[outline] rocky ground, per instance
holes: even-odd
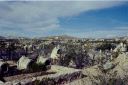
[[[60,85],[64,84],[63,85],[72,81],[76,79],[82,78],[81,77],[82,73],[81,70],[79,70],[71,68],[64,67],[62,66],[52,65],[51,68],[51,70],[49,70],[46,72],[40,72],[25,74],[17,75],[8,77],[4,77],[4,79],[8,82],[2,83],[2,81],[0,85],[41,85],[39,84],[44,85]]]
[[[82,69],[82,74],[86,76],[85,77],[80,79],[78,79],[74,81],[67,84],[65,85],[128,85],[128,79],[127,81],[128,75],[128,54],[127,52],[125,53],[120,53],[118,57],[113,60],[114,61],[109,62],[109,64],[106,64],[102,66],[100,65],[91,66],[91,67],[84,69]],[[106,67],[104,70],[104,66],[106,65]]]
[[[0,84],[3,85],[37,85],[71,85],[128,85],[128,80],[127,82],[128,74],[128,54],[127,52],[123,52],[119,54],[118,57],[107,63],[103,65],[98,64],[87,68],[79,69],[70,68],[56,65],[52,65],[50,70],[49,70],[46,72],[38,72],[26,74],[24,74],[13,76],[3,78],[8,82]]]

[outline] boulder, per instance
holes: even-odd
[[[103,65],[103,69],[106,70],[112,69],[114,66],[114,64],[113,63],[108,61],[109,62],[107,62]]]
[[[5,83],[1,81],[0,80],[0,85],[3,85]]]
[[[2,73],[2,75],[7,72],[8,72],[9,65],[7,65],[9,64],[3,61],[0,61],[0,76]]]
[[[44,64],[42,65],[47,64],[45,63],[49,61],[49,65],[50,63],[50,58],[45,58],[42,56],[38,56],[36,63],[39,64]]]
[[[31,65],[32,59],[28,59],[30,58],[23,56],[18,60],[17,64],[17,68],[20,70],[27,69],[29,69],[30,65]]]
[[[57,47],[56,47],[52,50],[51,57],[53,59],[58,59],[59,55],[58,52],[60,49],[58,45]]]

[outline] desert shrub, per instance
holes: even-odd
[[[33,85],[40,85],[41,82],[39,80],[35,80],[33,83]]]
[[[108,82],[107,81],[107,85],[128,85],[126,84],[125,84],[124,80],[120,78],[110,78]]]
[[[112,55],[113,58],[117,58],[119,56],[120,52],[119,51],[117,52],[113,52]]]
[[[43,78],[40,84],[38,85],[56,85],[56,83],[54,79],[47,78]]]
[[[37,71],[43,71],[47,70],[46,66],[44,64],[38,63],[40,64],[34,63],[33,63],[30,68],[30,71],[34,72]]]
[[[116,47],[114,45],[110,43],[105,42],[99,45],[94,49],[99,50],[105,51],[106,50],[111,50],[111,48],[114,49]]]
[[[76,67],[77,68],[81,68],[85,66],[85,65],[89,65],[89,56],[88,56],[86,51],[82,49],[82,46],[80,45],[66,44],[68,45],[64,48],[66,49],[63,53],[59,59],[59,65],[66,66],[68,66],[71,60],[75,63]]]

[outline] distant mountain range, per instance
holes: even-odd
[[[7,37],[0,36],[0,39],[29,39],[26,37],[22,37],[10,36],[5,36]]]
[[[67,35],[62,35],[58,36],[52,36],[42,37],[38,37],[32,38],[24,37],[10,36],[0,36],[0,39],[43,39],[41,40],[50,39],[96,39],[94,38],[80,38]],[[112,39],[116,38],[121,39],[128,39],[128,36],[123,36],[119,37],[113,37],[109,39]],[[106,38],[101,38],[104,39]],[[100,39],[100,38],[99,37],[99,39]]]
[[[0,39],[5,39],[5,37],[1,36],[0,35]]]
[[[59,36],[53,36],[43,37],[38,38],[40,39],[79,39],[79,38],[71,36],[65,35],[61,35]]]
[[[66,35],[62,35],[58,36],[53,36],[41,37],[37,38],[39,37],[33,38],[23,37],[11,36],[5,36],[7,37],[0,36],[0,39],[58,39],[56,38],[61,39],[79,39],[79,38]]]

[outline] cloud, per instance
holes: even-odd
[[[19,1],[15,2],[0,2],[0,28],[1,32],[6,33],[11,33],[12,30],[13,32],[13,33],[17,34],[21,33],[25,35],[26,32],[33,33],[34,36],[34,33],[39,36],[39,35],[43,35],[41,33],[42,30],[42,33],[48,32],[54,30],[61,29],[61,27],[59,23],[59,18],[62,17],[70,17],[79,15],[81,13],[86,12],[91,10],[95,10],[107,8],[114,6],[117,6],[122,4],[122,2],[108,1],[65,1],[67,2],[61,1],[51,1],[53,2],[47,1],[46,1],[29,2],[26,1],[18,2]],[[26,34],[26,35],[30,36],[27,34]]]
[[[123,31],[122,30],[128,31],[128,27],[126,26],[122,27],[116,27],[115,29]]]

